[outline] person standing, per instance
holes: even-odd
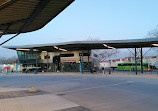
[[[102,70],[103,76],[105,73],[105,68],[103,66]]]
[[[91,74],[93,74],[93,67],[91,67],[90,70]]]

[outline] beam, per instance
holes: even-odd
[[[18,33],[9,39],[0,44],[0,46],[4,44],[14,38],[20,34],[20,31]],[[8,29],[6,30],[6,33],[10,26],[13,24],[8,24]],[[26,21],[26,19],[23,20],[20,20],[19,22]],[[18,22],[18,21],[17,21]],[[21,28],[22,29],[22,28]]]
[[[0,38],[6,33],[10,26],[9,24],[0,36]]]
[[[0,46],[1,46],[12,39],[19,35],[21,33],[18,33],[9,39],[0,44]]]
[[[12,25],[25,22],[29,19],[23,19],[21,20],[13,21],[9,23],[4,24],[0,24],[0,27],[5,27],[9,25]]]
[[[152,48],[151,46],[150,49],[147,51],[146,52],[143,56],[145,56]]]
[[[0,5],[0,11],[4,9],[18,1],[20,0],[8,0],[8,1]]]
[[[21,32],[25,32],[25,30],[29,27],[32,22],[33,20],[34,22],[34,20],[46,6],[51,0],[42,0],[41,2],[37,7],[29,18],[24,25],[21,31]]]
[[[134,55],[135,55],[128,47],[127,49]]]

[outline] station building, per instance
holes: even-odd
[[[38,52],[40,51],[35,51],[28,49],[19,49],[18,47],[17,51],[18,57],[21,64],[23,64],[24,71],[28,69],[30,70],[34,70],[36,67],[37,64],[38,71],[43,72],[78,72],[82,70],[85,72],[89,71],[91,66],[91,62],[90,53],[87,52],[89,51],[69,51],[51,52],[44,51]]]
[[[64,72],[82,72],[89,71],[93,67],[93,63],[91,59],[91,50],[96,49],[109,49],[114,50],[112,49],[130,48],[134,48],[134,54],[133,52],[134,57],[134,61],[136,65],[136,75],[137,73],[137,62],[139,62],[140,60],[141,66],[141,71],[143,74],[143,48],[150,47],[158,47],[158,38],[149,38],[145,39],[139,39],[119,40],[99,41],[77,41],[61,43],[51,44],[40,44],[34,45],[14,46],[2,46],[5,48],[16,50],[19,58],[20,63],[23,64],[24,69],[35,68],[39,71],[44,72],[59,72],[57,71]],[[140,59],[139,61],[138,54],[139,50],[140,52]]]

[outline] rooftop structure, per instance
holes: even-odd
[[[40,51],[56,51],[70,51],[83,50],[100,49],[112,49],[129,48],[133,48],[150,47],[157,47],[158,45],[158,38],[148,38],[146,39],[135,39],[119,40],[113,40],[91,41],[75,41],[69,42],[57,43],[41,44],[28,45],[18,46],[4,46],[4,48],[12,49],[16,50],[25,49],[38,49]]]
[[[46,58],[47,63],[45,63],[47,67],[48,70],[49,66],[48,64],[49,62],[48,58],[49,59],[50,59],[51,63],[55,63],[58,68],[56,69],[61,69],[58,67],[61,67],[60,62],[62,61],[61,56],[64,52],[68,58],[69,53],[73,51],[77,51],[78,59],[75,59],[77,60],[71,58],[71,60],[72,60],[76,60],[71,62],[75,62],[75,66],[80,66],[78,67],[83,68],[83,64],[81,64],[82,66],[81,65],[77,63],[84,63],[84,52],[86,52],[85,56],[87,56],[87,60],[86,63],[89,70],[91,66],[90,67],[91,62],[89,58],[90,54],[90,51],[93,49],[111,49],[130,48],[135,48],[135,53],[134,52],[135,58],[135,63],[136,65],[138,61],[137,58],[137,50],[136,48],[141,48],[141,55],[140,59],[142,70],[142,74],[143,72],[143,61],[142,48],[145,47],[157,47],[158,45],[158,38],[148,38],[146,39],[137,39],[121,40],[117,40],[99,41],[80,41],[68,42],[60,43],[40,44],[32,45],[14,46],[4,46],[4,48],[13,49],[13,50],[17,50],[18,52],[19,57],[23,57],[25,58],[32,57],[32,60],[26,62],[24,63],[30,62],[32,61],[34,65],[36,62],[36,66],[38,66],[37,63],[37,59],[42,57],[42,56],[40,57],[41,54],[45,54],[45,58]],[[46,57],[47,56],[49,56],[49,53],[52,54],[51,58]],[[137,75],[137,71],[136,69],[136,73]],[[69,58],[66,59],[69,60]],[[69,65],[72,63],[68,62],[70,63]],[[54,62],[57,61],[56,63]],[[43,61],[42,63],[44,63]],[[76,65],[77,64],[79,65]]]

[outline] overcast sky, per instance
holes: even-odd
[[[52,43],[72,41],[77,41],[86,40],[90,38],[93,38],[101,40],[106,40],[129,39],[134,39],[143,38],[146,36],[147,32],[151,30],[156,27],[157,24],[158,26],[158,16],[157,12],[158,10],[157,3],[158,5],[158,0],[75,0],[75,1],[54,19],[43,28],[37,31],[20,35],[14,39],[3,45],[18,45],[35,44]],[[17,54],[13,51],[11,51],[0,48],[0,57],[5,56],[11,56]],[[8,37],[9,36],[4,36],[0,41],[1,42],[7,39]]]

